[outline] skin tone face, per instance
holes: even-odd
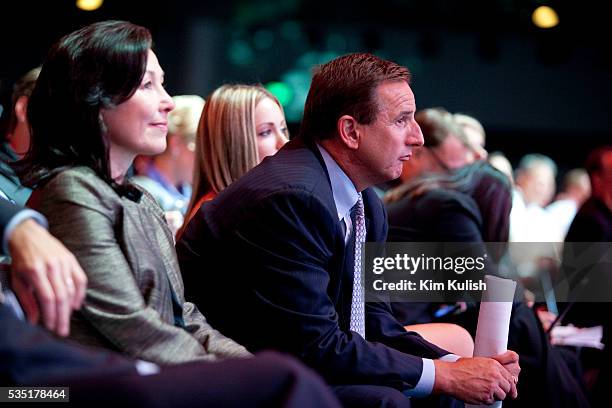
[[[423,136],[420,128],[414,118],[414,114],[416,110],[415,97],[409,85],[401,80],[392,82],[385,82],[377,87],[376,94],[379,110],[374,121],[367,125],[355,123],[356,134],[358,135],[359,143],[357,150],[353,156],[355,161],[353,165],[359,169],[353,180],[359,192],[369,186],[391,180],[399,177],[402,171],[403,163],[411,158],[415,147],[423,145]]]
[[[537,165],[521,174],[517,179],[517,184],[522,190],[524,199],[527,204],[535,204],[541,207],[543,207],[550,203],[554,195],[556,186],[554,173],[547,165]]]
[[[447,138],[436,147],[424,147],[415,149],[414,154],[410,161],[405,162],[403,171],[401,177],[403,181],[407,181],[428,172],[445,172],[459,168],[471,163],[470,157],[467,153],[470,151],[459,138],[450,133]]]
[[[463,125],[463,131],[466,137],[467,141],[471,148],[467,153],[468,157],[467,160],[471,163],[480,160],[485,160],[488,154],[485,148],[485,140],[484,136],[481,131],[473,127],[468,125]]]
[[[112,177],[121,181],[137,154],[154,155],[163,152],[166,147],[166,135],[168,131],[168,114],[174,107],[173,101],[164,88],[163,84],[164,74],[154,53],[149,49],[146,71],[140,85],[135,92],[129,99],[115,107],[101,110],[101,114],[107,129]]]
[[[604,201],[608,208],[612,210],[612,152],[606,152],[602,158],[602,170],[593,175],[593,195]]]
[[[28,96],[20,96],[15,103],[15,111],[17,122],[14,131],[9,137],[10,144],[16,154],[21,157],[27,153],[30,145],[30,136],[29,125],[27,119],[27,112]]]
[[[257,145],[259,158],[260,162],[264,158],[275,154],[288,140],[288,131],[285,118],[280,108],[276,102],[269,98],[264,98],[256,105],[255,112],[255,124],[257,139]]]
[[[474,162],[474,159],[470,149],[456,136],[451,134],[437,146],[431,149],[440,159],[443,164],[450,170],[460,168],[466,165]]]

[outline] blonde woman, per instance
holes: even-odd
[[[214,91],[206,100],[199,124],[196,141],[196,162],[194,167],[193,192],[182,230],[204,202],[211,200],[230,184],[242,176],[267,156],[275,154],[288,140],[288,131],[282,107],[277,98],[262,86],[236,85],[224,85]]]

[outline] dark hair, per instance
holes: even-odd
[[[388,193],[384,201],[388,203],[397,201],[405,197],[410,198],[416,197],[434,189],[442,188],[454,190],[469,196],[475,201],[480,211],[483,220],[482,237],[484,242],[507,242],[509,234],[509,216],[512,205],[512,188],[508,177],[484,161],[479,161],[473,164],[466,166],[449,173],[434,173],[426,175],[408,183],[404,184]]]
[[[100,109],[117,106],[131,97],[139,85],[145,73],[149,49],[152,45],[151,34],[146,28],[122,21],[105,21],[92,24],[65,36],[53,45],[46,58],[28,104],[28,119],[30,124],[32,141],[31,149],[25,157],[14,166],[24,185],[34,188],[47,181],[55,174],[65,168],[79,165],[88,166],[120,193],[123,188],[115,183],[111,177],[107,143],[104,136],[105,130],[100,115]]]
[[[12,133],[17,125],[17,116],[15,112],[15,108],[18,100],[23,96],[30,97],[40,72],[40,66],[32,69],[20,78],[17,81],[13,87],[13,90],[11,98],[11,105],[10,118],[8,124],[7,132]]]
[[[305,105],[301,129],[302,136],[306,141],[327,139],[333,137],[338,119],[343,115],[349,115],[355,118],[361,124],[371,124],[379,110],[375,92],[376,88],[384,82],[393,81],[410,81],[410,74],[408,69],[397,64],[366,53],[356,53],[339,57],[321,66],[315,71]]]
[[[604,157],[607,153],[612,152],[612,145],[605,145],[597,148],[590,152],[585,162],[585,169],[589,175],[592,181],[593,175],[601,173],[604,169],[604,165],[603,161]]]

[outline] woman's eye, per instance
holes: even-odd
[[[272,132],[272,131],[268,129],[269,130],[265,130],[259,133],[258,132],[258,136],[263,137],[269,136]]]
[[[281,127],[281,131],[286,137],[288,134],[288,129],[287,127],[283,127],[282,129]]]
[[[152,88],[152,82],[150,81],[146,81],[148,82],[143,83],[142,87],[145,89],[149,89]]]

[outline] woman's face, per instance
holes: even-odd
[[[100,110],[106,127],[110,153],[111,167],[127,170],[136,155],[140,154],[147,155],[159,154],[165,150],[168,127],[168,114],[174,107],[173,101],[166,91],[163,86],[164,74],[154,53],[149,50],[146,71],[141,83],[135,92],[129,99],[115,107]],[[119,174],[113,174],[114,178]]]
[[[256,105],[255,112],[255,123],[259,161],[263,160],[267,156],[273,155],[288,141],[288,131],[284,115],[276,102],[269,98],[264,98]]]

